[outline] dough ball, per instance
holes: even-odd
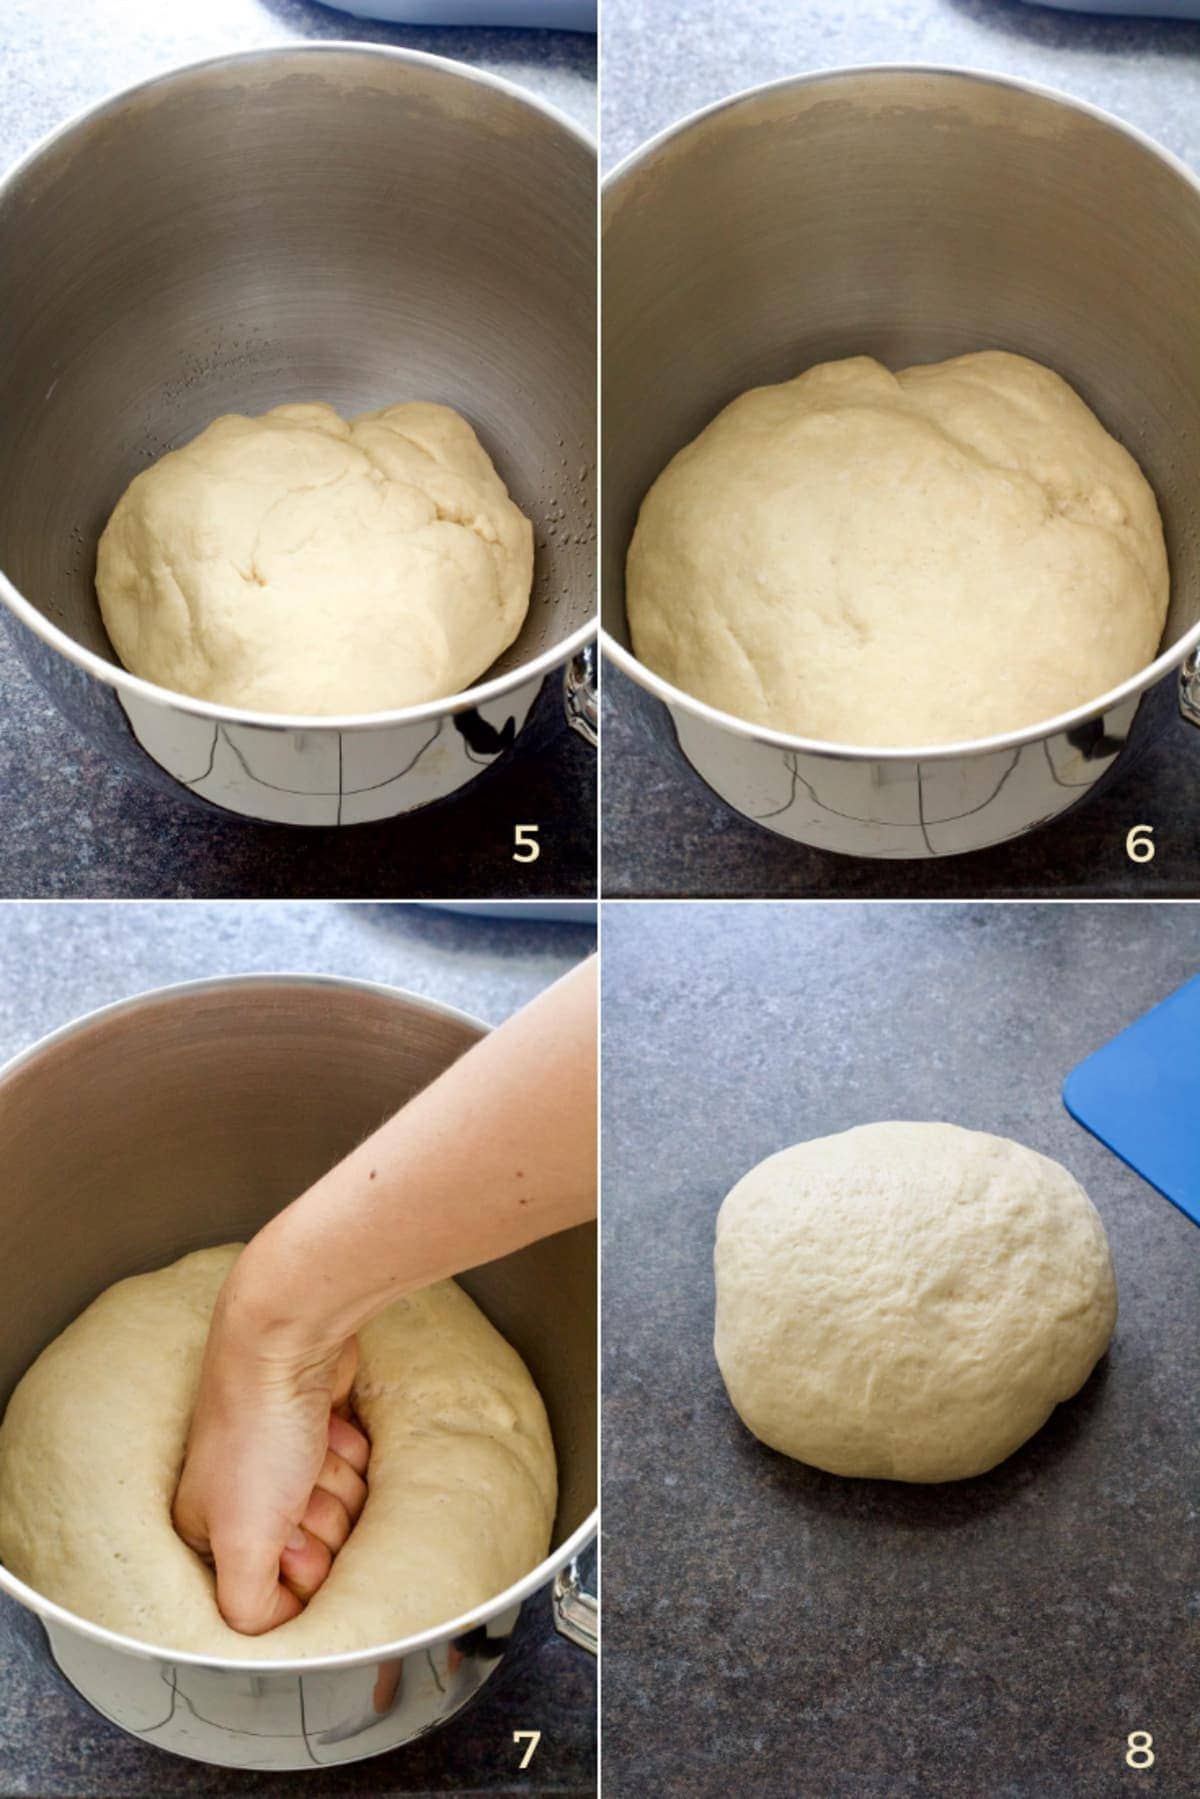
[[[1084,1191],[1063,1166],[1010,1140],[940,1123],[878,1123],[793,1146],[761,1162],[735,1186],[720,1209],[716,1245],[716,1357],[732,1403],[749,1429],[772,1448],[837,1475],[938,1483],[983,1474],[1012,1453],[1044,1424],[1055,1405],[1078,1392],[1109,1343],[1116,1317],[1116,1288],[1104,1226]]]
[[[447,406],[409,402],[346,421],[325,404],[283,405],[258,418],[226,415],[135,478],[118,503],[99,543],[96,583],[103,619],[117,654],[128,670],[175,692],[253,711],[310,715],[361,714],[407,707],[458,693],[480,676],[516,638],[528,610],[533,568],[532,527],[513,502],[469,424]]]
[[[1158,652],[1168,605],[1168,564],[1155,497],[1137,465],[1061,377],[1021,356],[989,351],[894,374],[865,356],[823,364],[784,384],[756,389],[733,401],[661,474],[644,500],[628,556],[627,611],[635,652],[651,669],[710,705],[761,726],[826,742],[912,748],[1017,731],[1096,699],[1146,666]]]
[[[235,1659],[303,1658],[370,1648],[442,1624],[496,1595],[534,1568],[548,1551],[556,1508],[556,1461],[543,1405],[524,1364],[463,1291],[450,1280],[398,1300],[362,1331],[354,1403],[371,1439],[367,1502],[326,1583],[297,1618],[257,1638],[233,1632],[217,1611],[213,1574],[173,1531],[171,1515],[212,1307],[240,1245],[195,1252],[161,1271],[124,1280],[106,1291],[44,1351],[18,1384],[0,1427],[0,1561],[35,1590],[89,1620],[155,1646]]]

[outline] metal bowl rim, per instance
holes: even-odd
[[[779,749],[833,760],[896,763],[945,761],[1016,750],[1085,725],[1149,689],[1183,663],[1200,642],[1200,620],[1169,648],[1119,686],[1076,708],[1019,731],[978,739],[923,746],[864,746],[811,739],[755,724],[707,704],[659,676],[601,625],[600,642],[604,653],[622,672],[670,708],[688,712],[700,722]],[[1200,203],[1200,175],[1138,127],[1097,106],[1054,87],[1004,73],[934,63],[896,62],[860,65],[837,65],[744,88],[694,111],[661,130],[620,160],[602,181],[602,202],[610,201],[622,181],[671,142],[723,112],[732,111],[771,95],[847,78],[907,75],[943,77],[1018,90],[1083,114],[1126,137],[1185,181]]]
[[[105,1628],[46,1598],[0,1564],[0,1589],[46,1622],[69,1628],[109,1649],[124,1651],[139,1658],[226,1672],[288,1675],[368,1665],[387,1659],[401,1658],[466,1632],[533,1595],[586,1547],[598,1530],[595,1506],[569,1537],[528,1573],[500,1593],[467,1612],[405,1639],[329,1656],[286,1659],[222,1659],[145,1642]],[[157,987],[96,1008],[57,1027],[0,1065],[0,1096],[12,1077],[62,1042],[149,1003],[169,1002],[199,994],[258,986],[269,988],[302,987],[341,989],[404,1002],[418,1010],[465,1025],[485,1036],[492,1027],[464,1010],[404,989],[358,977],[280,972],[201,977]]]
[[[285,731],[358,731],[428,722],[489,703],[567,663],[596,636],[596,619],[587,620],[560,642],[515,669],[440,700],[392,711],[344,715],[299,715],[257,712],[218,704],[175,692],[138,676],[81,645],[34,606],[0,569],[0,602],[48,646],[109,687],[151,703],[213,722]],[[449,77],[487,86],[548,118],[594,156],[596,140],[558,108],[503,77],[448,58],[398,47],[335,39],[321,42],[299,41],[204,57],[170,67],[111,93],[68,117],[37,141],[0,176],[0,204],[15,190],[40,159],[76,130],[160,86],[206,71],[303,55],[316,60],[334,53],[417,65]]]

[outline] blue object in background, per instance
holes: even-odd
[[[450,911],[461,915],[513,920],[519,922],[551,922],[595,926],[597,921],[597,903],[588,901],[471,900],[457,901],[439,901],[410,902],[430,909]]]
[[[324,4],[357,17],[406,24],[429,26],[502,26],[528,28],[553,28],[595,33],[597,28],[597,0],[324,0]]]
[[[1025,0],[1025,4],[1051,7],[1056,9],[1095,14],[1188,20],[1200,20],[1200,0]]]
[[[1200,1225],[1200,979],[1198,975],[1080,1064],[1065,1080],[1062,1098],[1072,1116],[1192,1220]]]

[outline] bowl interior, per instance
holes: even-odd
[[[197,1247],[245,1238],[478,1039],[478,1028],[401,996],[333,983],[251,979],[150,997],[88,1022],[36,1055],[0,1082],[0,1136],[6,1160],[0,1312],[0,1408],[39,1351],[106,1286],[126,1275],[158,1267]],[[472,1272],[462,1282],[527,1363],[546,1403],[559,1462],[560,1494],[554,1546],[585,1520],[596,1504],[596,1269],[594,1229],[582,1226]]]
[[[181,71],[116,100],[54,140],[0,194],[0,567],[20,592],[80,644],[114,662],[93,590],[96,543],[114,503],[135,473],[230,409],[254,414],[284,401],[323,398],[347,416],[402,399],[430,398],[456,407],[472,422],[537,535],[536,577],[530,612],[519,638],[491,672],[515,668],[560,642],[592,616],[595,440],[594,159],[586,144],[528,103],[450,66],[363,49],[265,51]]]
[[[1121,128],[1048,96],[984,77],[922,70],[868,70],[777,86],[704,116],[610,183],[604,205],[604,623],[626,645],[623,562],[641,498],[670,457],[743,389],[789,377],[820,361],[867,352],[895,369],[988,347],[1022,352],[1064,375],[1140,462],[1160,501],[1172,567],[1173,595],[1163,646],[1174,645],[1200,618],[1200,187]]]

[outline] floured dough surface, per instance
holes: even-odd
[[[1078,1392],[1109,1343],[1116,1318],[1116,1285],[1102,1221],[1082,1188],[1062,1165],[1010,1140],[941,1123],[892,1122],[869,1125],[790,1147],[755,1166],[730,1192],[719,1213],[716,1244],[716,1357],[732,1403],[750,1430],[774,1449],[836,1474],[937,1483],[982,1474],[1012,1453],[1044,1424],[1055,1406]]]
[[[893,373],[866,356],[818,365],[791,381],[743,393],[669,463],[643,501],[627,564],[627,611],[635,653],[683,691],[749,722],[821,741],[881,747],[911,747],[970,740],[1032,726],[1103,695],[1147,665],[1158,652],[1167,612],[1170,574],[1155,496],[1135,461],[1060,376],[1019,355],[985,352]]]
[[[556,1467],[544,1406],[524,1365],[461,1288],[449,1280],[401,1299],[362,1331],[354,1403],[372,1441],[366,1506],[324,1585],[299,1617],[259,1638],[236,1633],[219,1616],[211,1570],[176,1536],[170,1517],[211,1312],[238,1245],[199,1251],[158,1272],[131,1278],[107,1290],[45,1350],[19,1383],[0,1427],[0,1561],[38,1592],[94,1622],[155,1645],[229,1658],[276,1659],[327,1655],[381,1645],[450,1620],[501,1592],[537,1565],[549,1547],[556,1505]]]
[[[116,506],[99,543],[96,584],[103,619],[117,654],[131,672],[182,694],[256,711],[307,715],[362,714],[410,706],[458,693],[475,681],[516,638],[528,610],[533,570],[533,528],[514,503],[469,423],[446,406],[414,401],[345,421],[325,403],[283,405],[257,418],[226,415],[135,478]]]

